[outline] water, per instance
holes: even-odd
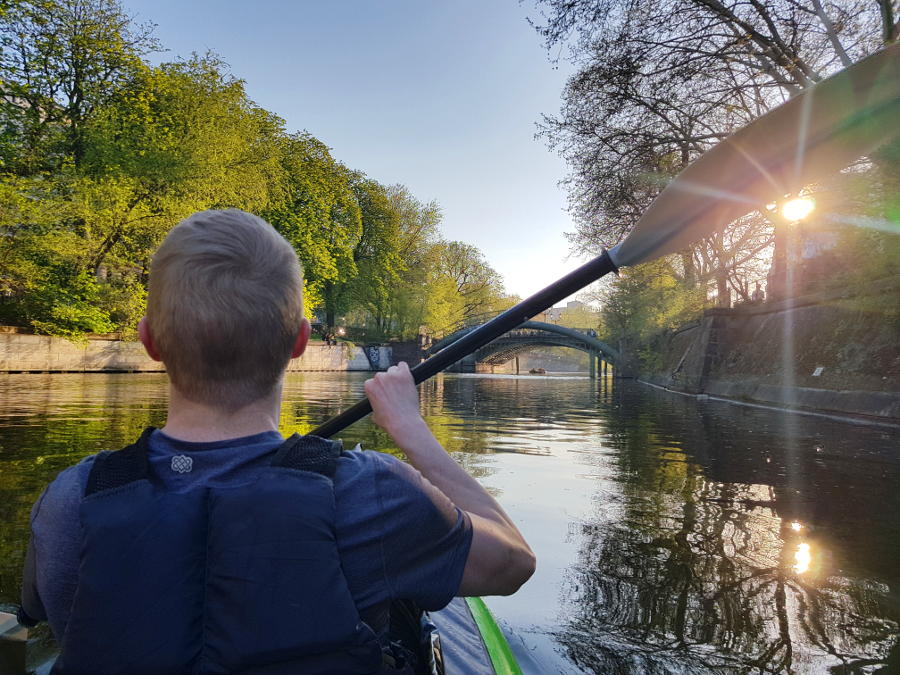
[[[900,432],[683,397],[633,383],[605,384],[583,378],[478,376],[444,376],[422,386],[424,414],[446,448],[497,497],[518,523],[538,556],[538,572],[515,597],[488,599],[500,621],[515,631],[514,648],[529,657],[536,672],[693,673],[721,672],[900,673]],[[0,515],[0,605],[16,602],[30,507],[44,486],[61,469],[97,450],[125,446],[148,424],[163,424],[166,400],[164,375],[0,375]],[[306,431],[360,397],[365,374],[309,373],[288,376],[282,432]],[[365,420],[342,434],[347,444],[389,451],[390,439]]]

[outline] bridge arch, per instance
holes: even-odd
[[[520,352],[539,346],[559,346],[573,348],[600,356],[605,360],[615,365],[619,362],[619,355],[617,351],[597,338],[579,330],[550,323],[535,321],[527,321],[476,351],[477,360],[499,362],[511,359]],[[428,351],[429,355],[441,350],[480,326],[470,326],[458,330],[433,344]]]

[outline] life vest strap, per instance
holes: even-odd
[[[105,451],[98,453],[95,458],[88,478],[85,490],[85,497],[96,493],[115,488],[146,478],[148,474],[148,451],[150,435],[155,431],[155,427],[147,427],[135,443],[115,452]]]
[[[90,472],[85,490],[85,497],[100,492],[116,488],[148,478],[149,470],[149,440],[156,427],[147,427],[136,442],[118,451],[104,451],[97,454]],[[287,439],[277,448],[272,462],[272,466],[314,472],[333,480],[342,447],[340,441],[333,441],[310,435],[300,435],[295,433]]]
[[[342,444],[338,441],[334,441],[311,435],[300,435],[295,433],[287,439],[276,452],[273,462],[274,466],[314,472],[333,480],[337,465],[337,461],[342,452]]]

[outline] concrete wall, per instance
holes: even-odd
[[[889,286],[870,298],[844,298],[839,295],[810,297],[793,301],[708,311],[699,322],[657,341],[662,366],[653,372],[642,372],[642,377],[657,384],[688,393],[702,393],[747,401],[869,417],[900,424],[900,309],[896,304],[897,290]]]
[[[528,370],[523,370],[519,373],[516,373],[515,362],[515,358],[501,364],[475,363],[475,372],[482,374],[527,374]]]
[[[61,338],[3,331],[0,335],[0,372],[102,372],[107,371],[160,372],[164,370],[162,364],[149,359],[140,343],[113,339],[93,338],[77,344]],[[391,364],[391,347],[350,347],[343,344],[332,346],[321,344],[311,344],[303,356],[290,362],[288,371],[371,371],[370,360],[382,370]]]
[[[543,369],[548,372],[589,373],[588,362],[588,357],[586,353],[564,348],[543,348],[535,351],[521,353],[518,357],[518,373],[516,366],[516,357],[497,365],[485,363],[476,363],[476,372],[480,373],[503,374],[528,374],[533,369]],[[573,357],[565,352],[572,352],[579,355],[583,354],[584,358]],[[564,352],[559,355],[555,352]]]
[[[61,338],[15,333],[1,333],[0,338],[0,371],[48,371],[71,372],[117,371],[159,372],[164,370],[162,364],[149,358],[140,343],[105,339],[91,339],[77,344]]]
[[[292,360],[288,367],[288,372],[303,371],[361,371],[384,370],[392,364],[392,349],[388,346],[369,347],[347,346],[345,342],[332,346],[317,344],[311,344],[300,358]]]

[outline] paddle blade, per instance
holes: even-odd
[[[833,174],[900,134],[900,44],[894,44],[805,90],[784,104],[754,121],[705,153],[668,184],[638,221],[634,229],[623,242],[609,252],[616,266],[632,265],[678,251],[752,211],[798,191],[804,186]]]

